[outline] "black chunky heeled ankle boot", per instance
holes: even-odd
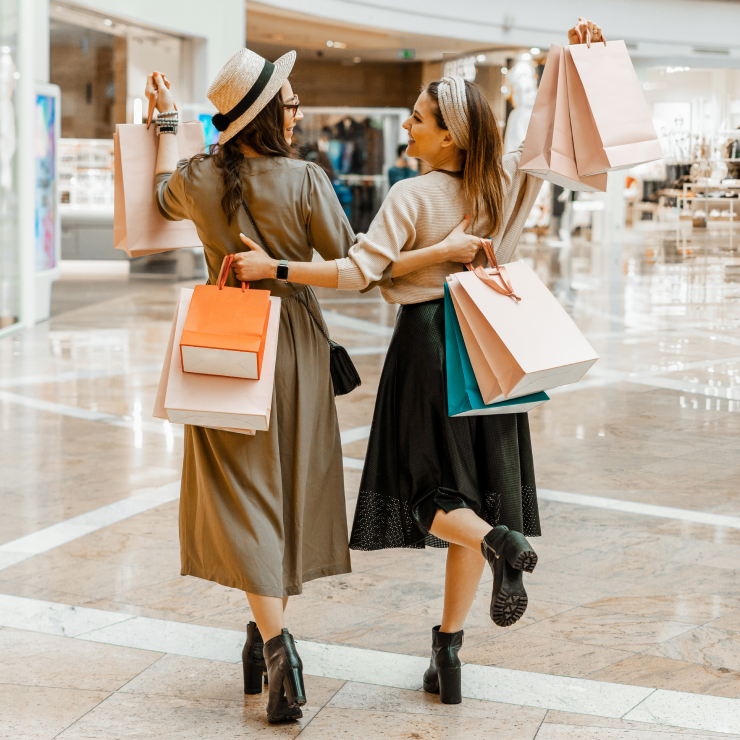
[[[284,628],[281,634],[267,641],[264,645],[263,652],[267,668],[269,687],[269,695],[267,709],[268,722],[273,723],[297,719],[303,716],[300,707],[306,703],[306,698],[302,672],[303,664],[296,650],[294,641],[288,630]]]
[[[450,704],[458,704],[462,702],[461,687],[461,662],[458,657],[458,653],[462,646],[464,634],[462,630],[454,633],[448,633],[440,632],[440,626],[435,626],[432,633],[432,650],[430,666],[425,673],[423,679],[424,690],[429,693],[439,693],[441,703]]]
[[[263,639],[255,622],[249,622],[247,628],[247,639],[242,652],[242,657],[244,680],[244,694],[249,695],[262,693],[263,680],[267,685],[267,670],[263,653],[264,644]]]
[[[481,541],[481,550],[493,573],[493,590],[490,611],[491,619],[499,626],[509,626],[519,620],[527,608],[528,598],[523,584],[522,571],[533,572],[538,557],[522,534],[509,530],[505,525],[499,525],[490,531]]]

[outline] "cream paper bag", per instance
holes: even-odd
[[[261,377],[258,381],[183,372],[179,352],[172,351],[179,343],[193,291],[182,288],[169,340],[165,361],[155,403],[154,414],[155,418],[165,418],[172,422],[245,433],[268,430],[271,412],[280,314],[280,298],[270,297],[271,306]]]
[[[114,138],[114,247],[126,251],[129,256],[135,257],[183,248],[203,247],[194,225],[191,221],[170,221],[161,216],[154,203],[154,187],[158,140],[155,126],[148,129],[142,124],[117,124]],[[177,136],[178,149],[180,158],[188,158],[205,151],[205,143],[202,122],[189,122],[180,124]]]
[[[591,192],[605,192],[607,183],[606,173],[590,177],[581,177],[578,173],[571,125],[563,46],[551,45],[530,120],[521,156],[519,169],[542,179],[571,190]]]
[[[447,279],[465,342],[484,402],[488,404],[578,382],[599,357],[557,300],[532,270],[523,261],[503,265],[519,301],[496,292],[488,286],[473,272],[454,273]],[[490,275],[494,270],[485,270]]]
[[[579,176],[589,176],[613,170],[629,168],[639,164],[664,158],[642,89],[623,40],[564,46],[563,48],[566,70],[571,123]]]

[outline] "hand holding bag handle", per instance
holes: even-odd
[[[482,246],[490,264],[492,269],[487,271],[481,266],[473,267],[472,262],[465,266],[471,271],[483,282],[497,292],[505,296],[511,297],[516,303],[522,299],[515,293],[507,272],[505,266],[499,266],[490,240],[481,239]],[[495,281],[494,276],[499,277],[504,286],[500,285]]]
[[[159,94],[155,81],[155,88],[149,99],[149,104],[146,127],[149,129],[151,125]],[[164,75],[162,75],[162,79],[168,90],[170,87],[170,83]],[[177,110],[177,106],[175,105],[175,110]],[[156,70],[154,74],[156,77]]]
[[[335,396],[345,395],[361,385],[361,379],[345,348],[332,340],[325,331],[321,323],[316,317],[301,294],[292,283],[288,282],[296,296],[303,305],[318,329],[329,345],[330,351],[330,371]],[[252,226],[264,249],[272,259],[276,259],[253,218],[246,203],[242,198],[242,204]]]
[[[223,289],[233,262],[234,254],[227,254],[223,261],[217,281],[217,286],[219,290]],[[242,281],[241,286],[242,292],[249,288],[249,283]]]

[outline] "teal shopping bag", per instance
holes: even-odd
[[[448,417],[462,416],[489,415],[526,412],[550,399],[545,392],[539,392],[487,405],[483,401],[465,345],[448,286],[445,282],[444,290],[446,371],[447,387]]]

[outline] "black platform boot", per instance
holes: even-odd
[[[432,633],[432,651],[430,665],[423,677],[423,685],[426,692],[439,694],[441,702],[445,704],[458,704],[462,702],[461,689],[461,663],[458,657],[458,653],[462,646],[464,634],[462,630],[454,633],[448,633],[440,632],[440,626],[435,626]]]
[[[538,557],[522,534],[508,530],[507,526],[501,525],[491,530],[481,542],[481,551],[491,567],[494,579],[490,615],[495,624],[502,627],[509,626],[519,620],[527,608],[528,598],[523,585],[522,570],[533,572]]]
[[[267,709],[268,722],[273,723],[297,719],[303,716],[300,707],[306,703],[306,698],[302,670],[303,666],[292,637],[284,627],[281,634],[267,641],[263,651],[267,669],[269,684],[269,695]]]
[[[247,628],[247,639],[242,652],[242,657],[244,680],[244,693],[249,695],[262,693],[263,680],[267,685],[267,670],[263,654],[264,641],[255,622],[249,622]]]

